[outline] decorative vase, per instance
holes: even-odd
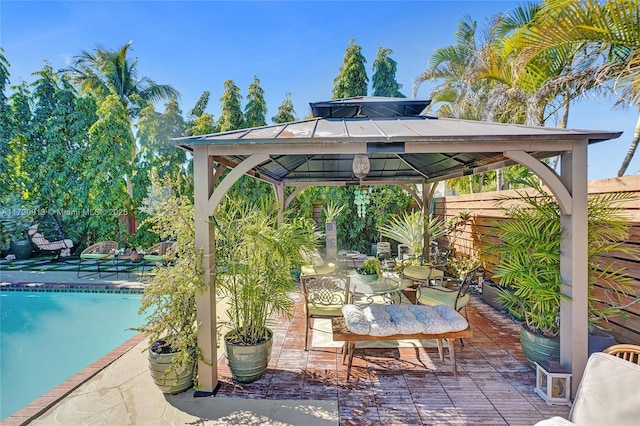
[[[15,255],[17,260],[27,259],[30,258],[33,250],[31,243],[28,239],[22,239],[18,240],[12,240],[10,243],[10,248],[11,252]]]
[[[240,345],[229,342],[225,335],[226,355],[227,359],[233,378],[240,383],[250,383],[260,378],[266,369],[268,365],[271,355],[273,340],[273,333],[269,330],[269,338],[264,342],[254,345]]]
[[[559,339],[546,337],[532,332],[521,326],[520,330],[521,344],[529,365],[533,368],[535,368],[535,362],[539,363],[545,360],[551,360],[555,361],[559,360],[560,352],[560,348]]]
[[[335,221],[326,221],[325,224],[325,232],[326,244],[325,251],[327,258],[334,259],[337,257],[337,227]]]
[[[190,388],[193,384],[193,371],[187,370],[172,371],[173,359],[177,353],[159,354],[149,348],[148,353],[149,368],[154,382],[161,390],[164,394],[176,394],[184,391]]]

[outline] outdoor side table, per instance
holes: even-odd
[[[355,302],[371,304],[381,299],[385,303],[401,303],[401,289],[402,291],[401,281],[390,274],[384,275],[377,280],[369,283],[361,281],[357,273],[354,272],[349,274],[352,289],[355,297],[360,297]]]

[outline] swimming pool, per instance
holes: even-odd
[[[137,334],[128,328],[143,325],[144,317],[137,314],[142,294],[124,293],[46,292],[41,291],[0,291],[0,422],[9,416]]]

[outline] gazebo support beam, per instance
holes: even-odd
[[[560,303],[560,364],[573,374],[572,387],[572,395],[575,395],[587,361],[588,348],[588,242],[587,233],[588,229],[587,176],[587,140],[575,142],[572,150],[564,153],[561,157],[561,175],[559,176],[545,164],[524,151],[506,151],[505,155],[528,168],[541,178],[557,199],[561,209],[560,221],[566,235],[561,244],[560,268],[562,283],[561,289],[562,297]]]
[[[561,365],[573,373],[572,388],[572,395],[575,395],[586,365],[588,356],[588,202],[587,153],[587,140],[575,144],[573,150],[561,155],[561,178],[565,185],[571,191],[573,203],[572,214],[561,214],[561,224],[566,233],[566,237],[563,241],[561,248],[561,258],[562,294],[568,296],[561,299],[560,318],[560,342],[561,348],[560,359]]]
[[[202,250],[205,291],[196,299],[197,322],[201,325],[198,332],[197,340],[204,359],[198,361],[198,379],[203,393],[212,393],[217,385],[218,381],[217,372],[216,300],[215,283],[215,242],[211,220],[212,211],[209,207],[209,202],[216,179],[214,175],[213,159],[206,152],[206,147],[194,147],[194,180],[194,197],[195,235],[196,249]]]
[[[215,172],[213,156],[208,155],[206,147],[194,147],[194,204],[196,249],[203,251],[203,263],[205,291],[196,299],[197,320],[200,325],[198,336],[198,343],[203,355],[203,360],[198,362],[198,380],[201,386],[201,392],[205,394],[212,393],[217,385],[217,340],[215,275],[215,240],[214,231],[211,225],[211,218],[226,193],[236,181],[248,171],[268,158],[267,154],[256,154],[249,157],[231,171],[223,180],[219,179],[220,174]]]

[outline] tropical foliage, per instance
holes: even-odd
[[[456,45],[438,49],[431,58],[429,68],[415,80],[414,93],[423,81],[432,80],[442,82],[432,93],[434,104],[440,104],[439,113],[450,116],[507,122],[566,127],[571,105],[578,99],[591,93],[613,93],[618,96],[618,106],[638,106],[638,75],[640,40],[638,28],[638,6],[635,0],[551,0],[538,3],[527,3],[490,21],[480,40],[476,37],[477,23],[468,17],[461,21],[456,36]],[[623,176],[638,145],[640,131],[636,131],[630,143],[630,148],[617,175]]]
[[[503,197],[498,203],[511,220],[498,223],[500,243],[491,246],[492,251],[498,256],[499,262],[494,271],[494,276],[500,279],[499,283],[503,288],[498,294],[506,309],[522,319],[530,330],[551,337],[559,333],[559,314],[561,295],[561,278],[560,269],[561,243],[566,234],[561,225],[559,205],[553,196],[546,192],[537,181],[530,180],[526,183],[533,190],[518,190],[515,197]],[[632,249],[626,248],[622,242],[628,240],[629,222],[621,215],[620,202],[630,199],[627,193],[603,194],[590,195],[588,205],[589,313],[592,322],[604,320],[610,315],[618,313],[623,306],[621,296],[629,292],[633,282],[623,269],[612,264],[608,266],[600,264],[600,256],[616,252],[634,253]],[[593,290],[599,288],[597,298]]]
[[[396,79],[397,62],[388,56],[394,52],[388,48],[380,47],[377,52],[373,67],[374,72],[372,78],[374,92],[373,93],[374,96],[395,97],[405,98],[406,96],[401,93],[402,85],[398,83]]]
[[[159,196],[146,199],[144,204],[149,216],[148,220],[152,229],[162,240],[176,240],[175,261],[170,265],[159,265],[154,268],[152,283],[145,287],[139,312],[146,315],[146,323],[136,330],[145,333],[149,340],[148,348],[153,346],[155,353],[177,353],[169,369],[170,372],[193,371],[193,377],[197,389],[197,360],[203,360],[201,352],[197,345],[198,324],[197,319],[196,299],[205,290],[202,267],[202,253],[196,249],[193,204],[190,198],[177,192],[181,184],[167,175],[164,179],[152,179],[152,193]]]
[[[350,38],[348,45],[344,55],[343,62],[338,75],[334,80],[334,87],[332,90],[333,99],[337,99],[361,96],[366,96],[368,92],[368,79],[365,66],[366,60],[362,53],[362,48],[355,43],[355,38]]]
[[[272,117],[272,121],[277,124],[283,123],[292,122],[297,120],[294,107],[291,98],[291,93],[287,93],[282,103],[279,107],[276,115]]]
[[[291,318],[295,304],[290,295],[295,291],[295,285],[291,270],[300,269],[309,254],[314,252],[318,243],[318,239],[312,220],[292,218],[281,225],[277,225],[278,205],[271,202],[256,204],[247,203],[239,199],[227,198],[224,204],[219,207],[213,220],[216,232],[217,289],[228,296],[227,321],[221,324],[229,328],[225,338],[234,344],[249,345],[260,343],[268,339],[270,335],[269,327],[275,315]]]
[[[267,112],[267,106],[264,97],[264,91],[260,86],[260,81],[255,75],[252,83],[249,87],[247,97],[248,101],[245,107],[244,113],[245,123],[245,127],[255,127],[266,126],[266,121],[265,115]]]
[[[378,228],[381,236],[388,238],[406,245],[409,247],[409,254],[420,257],[423,252],[425,238],[429,238],[430,241],[434,241],[446,233],[445,223],[439,219],[431,215],[425,216],[421,211],[410,213],[404,212],[403,214],[390,218],[388,223],[381,224]]]

